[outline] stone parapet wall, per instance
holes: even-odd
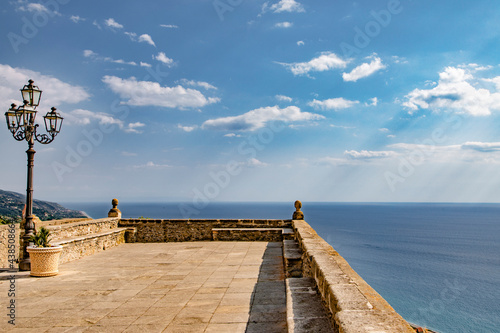
[[[66,218],[64,219],[55,220],[39,221],[41,220],[36,221],[36,223],[37,227],[42,226],[47,227],[47,226],[68,224],[77,222],[90,221],[94,219],[90,218]]]
[[[231,219],[215,219],[211,220],[207,219],[194,220],[160,219],[120,219],[119,227],[132,227],[136,228],[135,241],[143,243],[154,242],[171,242],[194,241],[204,241],[213,240],[212,229],[215,228],[291,228],[291,220],[265,220]]]
[[[117,228],[119,222],[119,218],[102,218],[104,219],[90,220],[83,220],[75,222],[69,223],[49,225],[45,227],[50,231],[51,235],[51,241],[54,242],[63,239],[88,235],[111,230]],[[37,230],[40,225],[39,223],[36,224]]]
[[[303,269],[304,275],[315,279],[319,291],[327,307],[331,313],[334,327],[340,332],[378,332],[393,333],[414,332],[407,322],[367,283],[350,267],[346,260],[342,257],[303,220],[294,220],[293,225],[299,245],[302,251]]]
[[[283,229],[279,228],[212,228],[213,241],[254,241],[277,242],[281,242],[283,239]]]
[[[63,245],[63,250],[60,259],[60,263],[64,263],[97,253],[119,245],[125,243],[125,238],[126,228],[118,228],[116,229],[102,232],[85,236],[73,238],[68,240],[54,243],[56,245]]]
[[[10,268],[9,261],[9,245],[11,245],[10,249],[15,259],[19,258],[19,223],[14,224],[0,225],[0,268],[5,269]],[[14,268],[18,267],[18,263],[14,263]],[[12,240],[12,239],[14,239],[14,244]],[[11,240],[9,243],[9,238]]]

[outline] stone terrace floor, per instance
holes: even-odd
[[[8,287],[8,273],[0,273],[0,332],[238,332],[286,332],[286,300],[281,243],[253,242],[185,242],[175,243],[124,244],[85,258],[60,265],[58,276],[42,278],[29,277],[29,272],[16,272],[16,323],[15,328],[7,323]]]

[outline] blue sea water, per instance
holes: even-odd
[[[378,203],[370,204],[344,203],[303,203],[303,211],[307,222],[348,261],[350,265],[408,321],[430,328],[442,333],[471,332],[500,332],[500,204],[427,204],[423,203],[407,204]],[[292,203],[212,203],[189,218],[290,218],[294,210]],[[119,206],[124,217],[185,218],[177,203],[133,203],[121,202]],[[82,210],[94,218],[106,217],[110,204],[69,204],[65,207]]]

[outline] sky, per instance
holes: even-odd
[[[61,202],[125,200],[130,201],[187,202],[197,209],[213,201],[250,201],[425,202],[500,202],[500,4],[494,1],[426,0],[343,1],[339,0],[207,0],[149,1],[5,0],[0,6],[0,100],[6,112],[11,103],[22,104],[19,90],[32,78],[43,92],[37,120],[42,125],[44,115],[54,105],[65,119],[60,133],[50,145],[35,144],[34,195],[39,199]],[[23,193],[26,187],[26,142],[16,142],[4,123],[0,128],[0,188]]]

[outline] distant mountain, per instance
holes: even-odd
[[[38,200],[33,200],[33,213],[43,221],[47,220],[67,218],[79,218],[88,217],[82,212],[68,209],[56,203],[49,202]],[[0,220],[8,221],[13,220],[20,220],[26,200],[26,196],[15,192],[0,190]]]

